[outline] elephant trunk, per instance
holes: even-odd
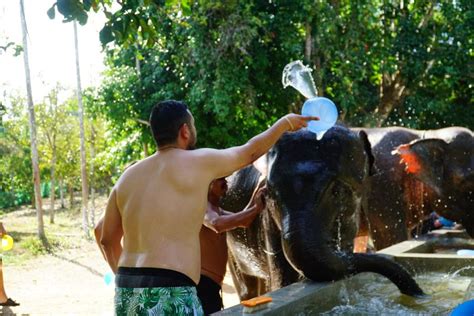
[[[302,216],[291,216],[297,220],[287,220],[283,228],[282,235],[285,254],[288,260],[293,266],[297,270],[310,280],[317,281],[333,281],[341,279],[363,272],[374,272],[383,275],[392,281],[399,289],[404,294],[412,296],[420,296],[424,294],[422,290],[416,282],[404,268],[389,258],[380,255],[352,253],[334,250],[331,247],[333,243],[327,227],[318,227],[316,223],[309,221]]]
[[[355,274],[365,272],[374,272],[382,275],[386,277],[398,287],[401,293],[411,296],[423,296],[424,292],[419,286],[406,269],[391,259],[381,255],[358,253],[350,254],[352,258],[351,263],[353,270],[350,274]]]

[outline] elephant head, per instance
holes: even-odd
[[[433,210],[443,216],[460,223],[465,227],[468,234],[474,238],[474,138],[471,132],[465,129],[448,141],[441,139],[426,139],[416,140],[408,144],[398,146],[393,152],[394,155],[399,155],[402,163],[404,163],[406,172],[412,175],[436,192],[439,198],[433,206]]]
[[[281,240],[285,256],[294,269],[313,281],[327,281],[336,280],[362,272],[375,272],[384,275],[397,285],[402,293],[413,295],[422,295],[422,291],[406,270],[388,258],[373,254],[360,254],[352,252],[353,240],[357,232],[359,215],[368,177],[373,159],[365,132],[355,133],[342,126],[335,126],[327,132],[323,139],[318,141],[313,133],[306,131],[285,134],[277,143],[268,154],[268,169],[267,184],[269,195],[267,202],[269,212],[281,232]]]

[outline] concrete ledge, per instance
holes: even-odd
[[[461,238],[457,235],[450,231],[446,231],[428,235],[424,240],[413,240],[405,241],[382,250],[377,253],[389,256],[412,272],[419,273],[426,271],[432,271],[450,273],[458,271],[459,275],[474,277],[474,256],[463,256],[455,254],[441,253],[435,253],[436,247],[442,247],[454,249],[474,249],[474,240]]]
[[[295,313],[305,311],[305,306],[310,307],[310,302],[314,305],[314,297],[322,294],[327,295],[326,290],[331,283],[317,283],[306,281],[295,283],[275,291],[266,294],[264,295],[272,297],[273,301],[263,310],[251,314],[254,315],[292,315]],[[236,306],[226,309],[218,313],[212,315],[232,315],[243,314],[243,308],[240,304]]]

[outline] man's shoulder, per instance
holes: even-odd
[[[117,182],[116,181],[116,186],[132,177],[143,170],[153,158],[153,156],[150,156],[143,159],[136,161],[133,162],[127,165],[124,169]]]

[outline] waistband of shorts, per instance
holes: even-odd
[[[184,287],[188,286],[195,287],[196,285],[193,280],[184,274],[177,271],[159,268],[146,268],[119,267],[115,280],[117,287],[126,288],[140,288],[163,287]]]

